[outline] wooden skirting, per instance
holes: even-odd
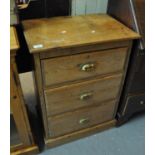
[[[33,146],[29,147],[22,149],[19,150],[11,153],[11,155],[37,155],[39,152],[39,150],[37,146]]]
[[[59,137],[46,140],[45,141],[46,148],[50,148],[55,147],[59,145],[61,145],[68,142],[82,138],[96,133],[99,132],[103,131],[112,127],[116,125],[116,121],[115,119],[110,121],[109,121],[105,123],[100,124],[92,127],[88,128],[75,132],[62,136]]]

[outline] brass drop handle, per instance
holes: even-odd
[[[91,98],[93,94],[90,92],[89,93],[85,93],[80,96],[80,100],[87,100]]]
[[[83,118],[79,120],[79,124],[85,125],[83,124],[87,124],[91,121],[87,118]]]
[[[95,64],[93,63],[88,63],[81,66],[81,71],[83,71],[87,72],[92,71],[95,69]]]

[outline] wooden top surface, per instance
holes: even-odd
[[[85,45],[95,43],[103,43],[111,41],[128,40],[139,38],[140,36],[122,24],[111,17],[105,14],[96,14],[92,15],[87,15],[70,17],[58,17],[46,19],[25,20],[23,23],[24,28],[24,32],[29,49],[31,53],[42,52],[45,50],[50,49],[57,48],[72,47]]]
[[[13,51],[19,49],[19,44],[17,36],[16,31],[14,27],[10,27],[10,50]]]

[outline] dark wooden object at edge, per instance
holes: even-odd
[[[145,0],[115,0],[109,0],[108,9],[108,14],[109,14],[119,20],[123,23],[129,27],[142,35],[142,39],[134,43],[130,59],[130,61],[124,86],[123,91],[120,102],[119,107],[117,114],[118,121],[118,125],[120,125],[127,121],[132,115],[137,113],[138,112],[144,111],[145,107]]]

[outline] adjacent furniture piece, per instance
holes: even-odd
[[[15,0],[10,0],[10,25],[17,25],[19,22],[19,20],[17,12],[18,12],[17,7]]]
[[[141,34],[142,38],[135,42],[132,49],[131,56],[128,69],[127,76],[125,80],[125,85],[124,85],[122,93],[118,111],[117,114],[118,121],[118,125],[120,125],[128,120],[132,115],[145,110],[145,0],[109,0],[108,9],[108,14],[109,14],[117,19],[135,31]]]
[[[133,39],[139,38],[139,35],[111,17],[105,14],[95,14],[91,15],[70,17],[60,17],[48,19],[40,19],[23,21],[24,33],[30,52],[34,56],[35,76],[38,95],[40,100],[39,104],[45,131],[45,142],[47,147],[53,147],[78,138],[83,137],[110,127],[114,126],[116,122],[115,117],[122,87],[123,85],[131,49]]]
[[[27,0],[21,0],[28,3],[27,4],[21,5],[21,1],[19,0],[11,0],[10,3],[11,4],[10,11],[10,21],[11,25],[17,24],[16,27],[17,32],[20,39],[19,41],[21,46],[20,47],[19,51],[16,58],[17,66],[19,73],[23,73],[25,72],[32,71],[33,70],[32,57],[29,53],[27,48],[23,34],[23,30],[21,25],[21,21],[27,19],[31,19],[48,17],[59,16],[67,16],[69,15],[71,10],[70,9],[70,0]],[[17,5],[17,7],[14,7],[15,5],[14,1],[16,1]],[[15,23],[17,19],[17,21],[19,22]]]
[[[23,96],[21,88],[15,60],[16,53],[19,47],[18,41],[15,29],[16,28],[12,27],[10,29],[10,48],[11,46],[10,53],[10,57],[11,55],[10,61],[11,59],[10,66],[10,79],[11,87],[10,98],[11,96],[10,103],[10,108],[11,106],[10,115],[10,138],[11,154],[17,155],[20,154],[25,154],[25,155],[37,153],[38,151],[38,149],[36,145],[34,145],[34,140],[31,131],[27,114],[26,108],[25,108]]]

